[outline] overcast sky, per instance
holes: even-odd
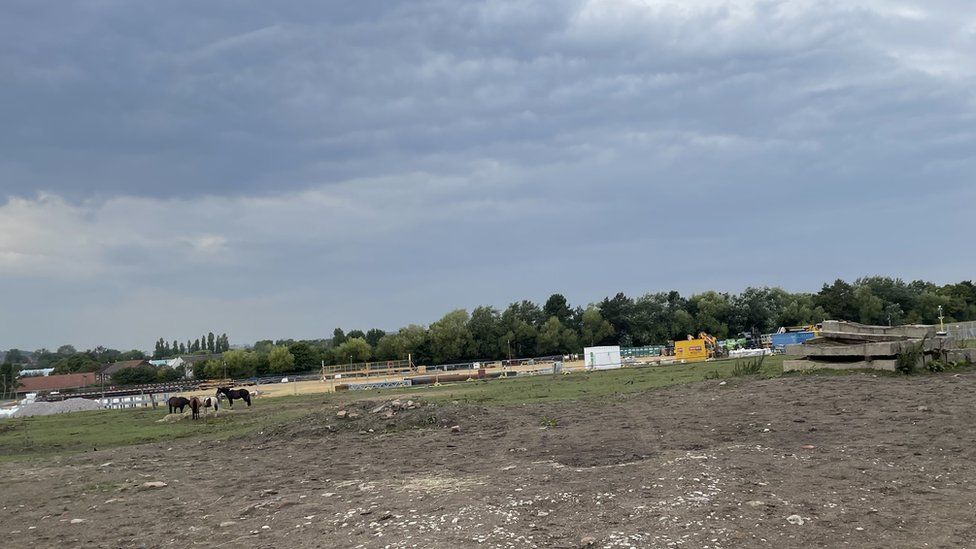
[[[826,280],[881,274],[948,283],[976,275],[976,13],[970,0],[603,0],[550,2],[510,1],[66,1],[8,0],[0,4],[0,349],[98,345],[151,349],[156,337],[185,340],[209,330],[228,333],[233,344],[280,337],[326,338],[334,327],[395,329],[409,322],[430,323],[449,310],[563,293],[576,305],[620,291],[635,295],[674,288],[686,293],[770,285],[814,292]]]

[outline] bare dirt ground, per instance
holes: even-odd
[[[364,415],[341,421],[328,406],[296,422],[232,441],[196,440],[128,447],[38,462],[2,464],[0,530],[4,547],[223,547],[575,547],[592,542],[592,547],[976,547],[976,460],[974,420],[976,373],[910,378],[855,376],[713,381],[675,387],[602,403],[573,402],[484,408],[451,403],[402,411],[389,420],[368,412],[375,402],[348,408]],[[166,487],[141,487],[151,481],[165,482]]]

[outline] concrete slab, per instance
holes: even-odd
[[[881,360],[843,362],[807,360],[785,360],[783,364],[784,372],[793,371],[800,371],[820,369],[835,369],[839,370],[848,369],[869,369],[891,371],[895,370],[895,359],[880,359]]]

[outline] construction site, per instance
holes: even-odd
[[[707,341],[675,345],[687,354],[628,361],[646,352],[594,347],[579,360],[421,372],[327,371],[317,379],[262,386],[253,407],[238,406],[197,421],[164,421],[154,409],[111,410],[8,420],[0,436],[6,503],[0,523],[8,547],[50,546],[183,547],[199,544],[262,547],[708,547],[955,547],[976,545],[972,523],[972,479],[976,478],[976,435],[969,427],[976,417],[976,374],[970,366],[973,350],[966,325],[953,330],[927,326],[881,327],[825,322],[801,343],[785,345],[786,354],[708,361],[716,345]],[[892,372],[908,356],[917,357],[916,376]],[[763,366],[751,372],[737,373],[747,360]]]

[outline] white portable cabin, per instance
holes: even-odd
[[[584,350],[585,370],[597,370],[622,368],[620,346],[601,346],[599,347],[586,347]]]

